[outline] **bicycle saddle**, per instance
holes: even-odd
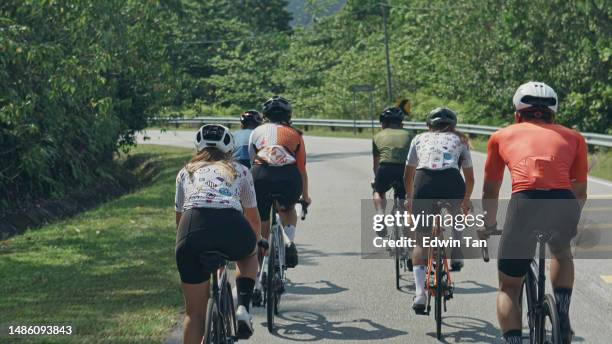
[[[204,252],[200,254],[199,258],[206,271],[215,271],[221,267],[223,267],[229,259],[223,253],[215,251],[211,251],[209,252]]]

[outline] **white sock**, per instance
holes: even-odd
[[[415,280],[415,295],[419,296],[420,295],[424,295],[425,293],[425,273],[426,275],[425,266],[423,265],[417,265],[413,267],[414,278]]]
[[[284,227],[285,234],[288,240],[288,243],[290,243],[294,242],[296,230],[296,227],[293,225],[288,225]]]

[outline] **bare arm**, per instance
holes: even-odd
[[[416,166],[414,166],[406,165],[404,175],[404,183],[406,194],[406,201],[409,205],[406,210],[408,211],[412,211],[411,202],[411,201],[413,197],[413,191],[414,179],[416,171]]]
[[[380,156],[376,154],[374,154],[373,157],[373,172],[375,176],[379,168],[380,164]]]
[[[243,211],[245,217],[249,223],[258,241],[261,239],[261,223],[259,213],[256,207],[254,208],[244,208]]]
[[[489,226],[493,225],[497,222],[496,218],[497,218],[498,203],[499,193],[501,187],[502,181],[485,181],[483,187],[483,195],[482,197],[483,209],[485,212],[485,225]]]
[[[306,171],[305,169],[302,171],[300,171],[302,182],[303,187],[302,196],[305,201],[309,204],[311,203],[311,200],[309,195],[308,180],[308,176]]]
[[[587,182],[573,182],[572,185],[572,190],[574,194],[577,199],[581,209],[584,205],[586,201],[587,197]]]
[[[465,181],[465,194],[461,204],[461,209],[466,215],[472,208],[470,199],[472,195],[475,181],[473,167],[466,167],[462,168]]]
[[[182,213],[180,212],[176,212],[176,226],[178,231],[178,227],[182,216]]]

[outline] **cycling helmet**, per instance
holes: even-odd
[[[262,108],[263,115],[268,119],[273,122],[284,121],[290,121],[292,113],[292,108],[288,101],[284,98],[280,96],[274,96],[269,99],[263,104]]]
[[[399,107],[387,107],[387,108],[383,110],[379,117],[379,120],[381,123],[386,122],[396,123],[400,123],[403,121],[405,114]]]
[[[558,100],[556,92],[549,86],[542,82],[536,82],[530,81],[520,86],[516,91],[513,98],[513,104],[516,110],[519,111],[534,108],[547,108],[554,113],[556,113],[558,105]]]
[[[198,152],[206,148],[212,147],[217,149],[224,153],[227,153],[233,150],[234,146],[234,140],[233,136],[228,128],[222,125],[213,124],[209,124],[201,127],[196,134],[195,139],[195,145]]]
[[[248,110],[241,114],[240,121],[243,126],[247,127],[252,126],[256,126],[260,125],[263,121],[263,117],[262,117],[261,113],[256,110]]]
[[[428,127],[434,127],[448,126],[455,127],[457,123],[457,117],[454,111],[447,108],[442,107],[438,107],[431,111],[428,115],[426,120]]]

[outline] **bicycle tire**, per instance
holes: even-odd
[[[212,344],[221,343],[218,322],[219,324],[219,316],[218,311],[213,298],[210,298],[208,301],[206,311],[206,320],[205,325],[204,338],[203,343],[208,344]]]
[[[237,334],[237,322],[235,314],[236,309],[234,303],[232,291],[230,283],[226,281],[224,291],[222,295],[222,300],[223,298],[222,304],[224,305],[223,310],[223,314],[225,326],[226,327],[225,332],[226,336],[230,339],[234,338]]]
[[[275,271],[277,248],[273,236],[275,234],[271,234],[270,247],[268,253],[268,261],[266,281],[266,302],[267,324],[268,331],[272,333],[274,329],[274,314],[275,316],[274,308],[276,308],[276,271]]]
[[[442,336],[441,328],[442,324],[442,304],[444,295],[442,280],[442,274],[443,270],[442,261],[442,251],[440,247],[436,247],[436,272],[435,270],[436,277],[436,284],[435,307],[436,335],[437,339],[440,340]]]
[[[554,298],[550,294],[546,294],[543,301],[542,307],[542,311],[540,315],[541,318],[539,323],[540,323],[541,328],[538,330],[540,338],[542,338],[541,344],[558,344],[562,343],[561,340],[560,325],[556,305]],[[548,322],[547,321],[551,324],[550,333],[550,339],[548,338],[548,334],[544,325]]]
[[[530,264],[530,268],[528,270],[527,275],[524,282],[524,286],[527,306],[527,319],[529,331],[530,344],[537,344],[536,331],[536,326],[537,322],[536,315],[537,289],[537,274],[534,270],[535,267],[534,264]]]
[[[400,262],[401,256],[400,249],[399,247],[395,247],[395,281],[396,289],[400,291]],[[397,226],[394,229],[394,235],[396,240],[399,238]]]

